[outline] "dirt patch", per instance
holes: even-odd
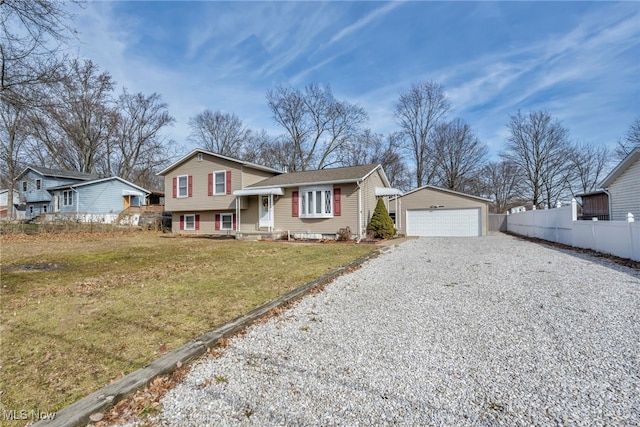
[[[8,270],[25,271],[52,271],[57,270],[65,266],[61,263],[36,263],[34,264],[29,264],[14,266],[7,268]]]

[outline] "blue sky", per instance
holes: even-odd
[[[569,128],[572,140],[614,145],[640,113],[640,2],[218,2],[117,1],[88,3],[81,9],[73,6],[77,17],[74,24],[79,33],[78,55],[91,59],[129,91],[161,94],[177,123],[166,134],[190,151],[188,119],[206,108],[238,115],[251,129],[265,129],[274,136],[283,132],[273,121],[266,103],[266,91],[282,84],[301,88],[310,83],[329,84],[336,98],[361,105],[369,114],[368,128],[384,135],[397,129],[392,110],[401,93],[414,83],[432,80],[444,85],[453,107],[451,116],[466,120],[495,155],[503,146],[509,114],[545,109]]]

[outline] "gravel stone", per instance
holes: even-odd
[[[162,399],[163,410],[154,420],[162,425],[175,426],[419,425],[505,425],[638,426],[640,422],[640,272],[593,256],[528,242],[504,234],[479,238],[420,238],[395,246],[360,269],[337,279],[321,292],[306,296],[283,314],[250,327],[243,336],[232,339],[220,358],[208,358],[195,365],[184,381]]]

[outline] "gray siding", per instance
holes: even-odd
[[[611,197],[611,220],[620,221],[627,219],[627,215],[630,211],[635,217],[636,221],[640,221],[640,159],[632,165],[624,172],[610,185],[609,190]]]
[[[63,190],[56,190],[55,195],[58,199],[58,212],[65,213],[113,214],[116,214],[124,210],[125,198],[122,191],[127,190],[140,192],[140,190],[116,179],[112,179],[77,187],[73,193],[73,204],[70,206],[63,206]],[[140,205],[145,203],[144,196],[140,198]]]
[[[46,189],[63,185],[75,183],[83,181],[78,180],[59,178],[45,177],[38,173],[30,169],[20,180],[18,183],[18,189],[20,193],[21,202],[31,203],[45,201],[50,203],[53,199],[53,195]],[[41,190],[36,190],[36,180],[41,179]],[[27,182],[27,191],[23,192],[23,182]]]

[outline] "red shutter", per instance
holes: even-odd
[[[341,189],[339,188],[334,188],[334,196],[333,194],[334,200],[334,204],[333,209],[334,207],[334,216],[341,216]]]
[[[188,197],[192,197],[193,179],[193,178],[190,174],[188,177]]]
[[[229,170],[227,171],[226,172],[226,194],[229,195],[231,194],[231,171]]]
[[[200,216],[201,215],[197,214],[195,216],[195,229],[198,230],[200,229]]]
[[[209,173],[211,174],[208,174],[208,195],[212,197],[214,189],[213,191],[214,185],[213,184],[214,177],[213,173]]]
[[[235,230],[237,229],[236,214],[232,214],[232,216],[233,224],[232,229]]]
[[[299,217],[299,200],[298,191],[293,191],[292,194],[292,217]]]
[[[180,215],[180,230],[184,230],[184,215]]]
[[[174,177],[173,180],[173,198],[176,198],[177,196],[177,177]]]
[[[215,217],[215,230],[220,230],[220,214],[216,214]]]

